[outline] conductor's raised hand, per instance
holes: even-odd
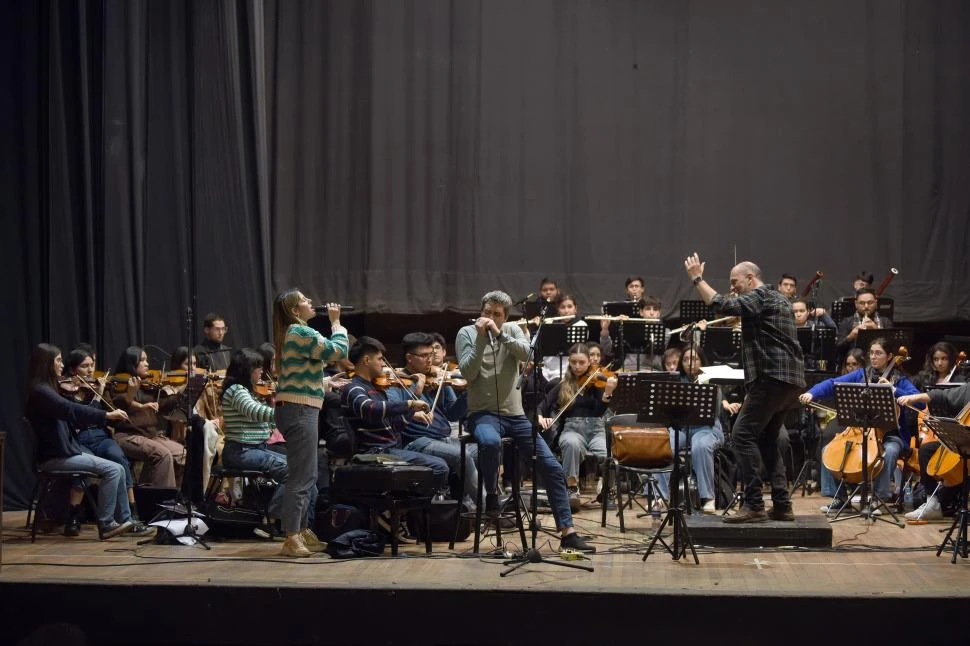
[[[699,259],[699,255],[695,251],[695,253],[687,257],[684,262],[685,269],[690,279],[692,280],[698,277],[703,276],[705,265],[706,264]]]

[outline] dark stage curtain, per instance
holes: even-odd
[[[477,1],[161,0],[19,0],[3,3],[3,193],[6,229],[2,251],[11,271],[2,424],[12,435],[6,464],[8,503],[23,505],[30,485],[31,447],[20,426],[25,362],[29,346],[46,339],[67,348],[82,339],[97,345],[101,366],[110,366],[126,344],[153,344],[167,351],[198,334],[203,314],[213,309],[227,317],[232,345],[255,344],[270,337],[268,301],[276,290],[296,283],[317,300],[337,300],[376,312],[412,313],[474,309],[482,292],[499,287],[521,297],[548,274],[576,296],[583,312],[622,295],[623,277],[639,273],[668,307],[691,294],[680,263],[687,252],[700,251],[714,286],[724,289],[734,257],[758,261],[771,281],[784,271],[807,277],[824,270],[823,302],[847,293],[855,272],[901,270],[888,293],[897,299],[897,321],[970,318],[966,254],[970,208],[970,6],[958,0],[823,0],[812,2],[593,0]],[[152,348],[156,367],[165,356]]]

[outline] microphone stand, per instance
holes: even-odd
[[[518,557],[504,562],[503,564],[510,567],[500,573],[502,578],[528,564],[548,564],[593,572],[593,567],[579,564],[548,560],[544,559],[536,547],[539,528],[537,517],[538,511],[538,471],[537,467],[538,415],[538,382],[540,371],[538,364],[534,360],[539,337],[546,317],[548,302],[541,309],[539,325],[530,343],[529,353],[526,359],[526,366],[531,361],[533,365],[533,395],[535,402],[532,412],[532,448],[531,461],[533,485],[529,511],[530,523],[531,546],[523,546],[523,554]],[[521,387],[526,371],[521,374],[517,387]],[[546,482],[547,487],[551,484]]]

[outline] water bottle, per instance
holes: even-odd
[[[654,528],[658,527],[661,523],[661,505],[659,499],[655,497],[651,506],[650,517],[651,515],[651,523]]]
[[[904,507],[907,511],[913,510],[913,491],[912,484],[908,482],[904,488],[904,493],[903,497]]]

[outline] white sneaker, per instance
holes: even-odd
[[[716,507],[715,500],[711,499],[706,502],[703,506],[701,511],[706,514],[716,514]]]
[[[918,508],[905,514],[904,518],[908,520],[941,520],[943,516],[939,502],[934,496],[930,496],[925,503]]]

